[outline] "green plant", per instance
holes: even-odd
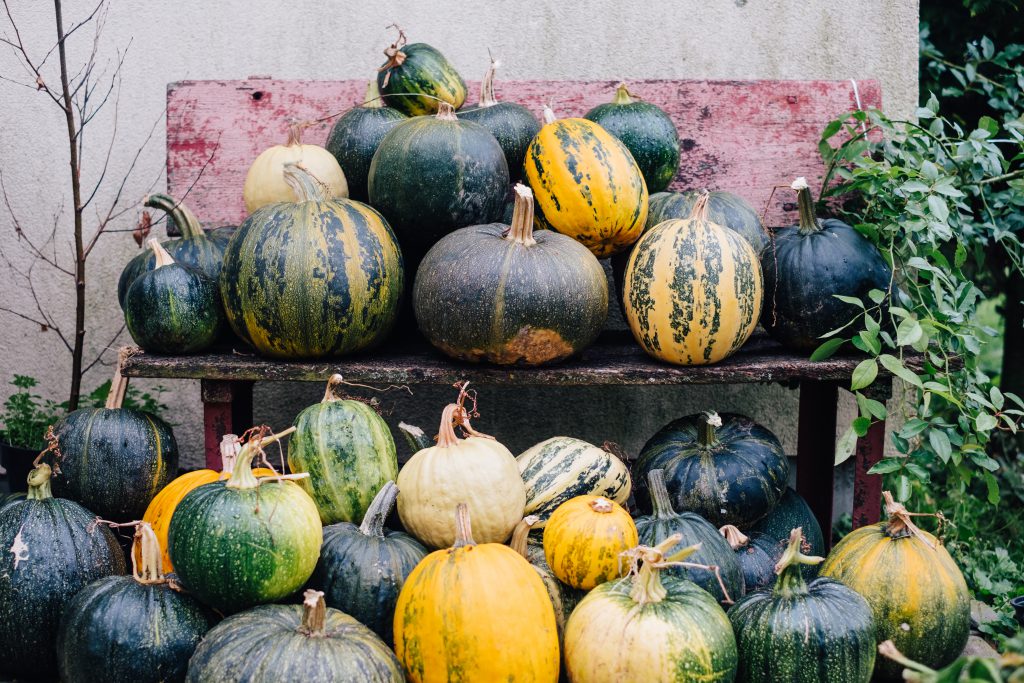
[[[0,437],[8,444],[15,447],[41,451],[45,448],[45,435],[48,427],[55,419],[51,403],[43,401],[42,397],[32,391],[38,384],[35,378],[28,376],[15,374],[10,384],[17,389],[10,394],[4,403],[0,417],[3,427]]]

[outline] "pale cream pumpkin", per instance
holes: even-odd
[[[243,189],[243,195],[247,212],[251,213],[265,205],[281,202],[295,202],[295,193],[284,179],[284,168],[286,163],[297,163],[325,186],[327,199],[348,198],[348,185],[343,171],[335,157],[321,146],[301,143],[301,125],[293,124],[290,128],[286,144],[272,146],[258,155],[248,170]]]

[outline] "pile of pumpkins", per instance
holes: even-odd
[[[467,106],[465,81],[439,51],[424,43],[406,44],[404,34],[392,46],[363,103],[337,119],[324,148],[301,142],[302,124],[292,124],[287,141],[263,151],[252,163],[241,190],[249,215],[239,227],[206,232],[185,204],[165,195],[150,195],[145,205],[168,213],[183,237],[160,244],[153,240],[124,269],[117,289],[129,332],[140,347],[155,353],[186,354],[210,348],[228,332],[260,354],[284,360],[337,356],[379,346],[397,324],[411,316],[429,343],[452,358],[505,365],[543,365],[578,354],[596,339],[608,316],[608,282],[599,259],[611,258],[623,313],[637,341],[649,355],[672,364],[714,364],[740,349],[760,322],[777,341],[802,353],[817,347],[823,334],[849,324],[861,311],[835,296],[865,298],[871,290],[891,291],[891,268],[877,248],[851,226],[815,216],[812,195],[803,178],[794,183],[800,211],[799,225],[768,233],[755,210],[741,197],[725,192],[667,191],[680,163],[678,133],[669,115],[655,104],[634,98],[623,83],[610,100],[578,118],[562,118],[545,107],[542,122],[521,104],[496,100],[492,61],[476,104]],[[406,294],[412,305],[401,313]]]
[[[414,427],[403,428],[419,449],[399,470],[392,432],[370,405],[338,394],[342,377],[329,379],[323,400],[301,411],[292,427],[274,435],[264,428],[222,441],[223,471],[201,470],[170,479],[178,457],[170,429],[153,416],[116,406],[125,381],[116,375],[108,408],[79,410],[54,426],[54,441],[29,476],[29,495],[0,505],[0,676],[118,681],[558,681],[561,675],[577,683],[608,681],[858,681],[898,678],[901,666],[876,656],[876,644],[891,639],[903,654],[935,668],[955,659],[969,636],[969,595],[959,570],[936,537],[916,527],[909,512],[886,494],[887,521],[849,533],[826,557],[822,533],[805,502],[787,484],[789,466],[777,437],[743,415],[705,413],[676,419],[651,437],[631,467],[610,452],[572,437],[550,437],[515,457],[501,442],[471,425],[465,386],[441,414],[436,443]],[[111,528],[131,525],[136,529],[127,562]],[[287,435],[287,475],[270,467],[276,445]]]

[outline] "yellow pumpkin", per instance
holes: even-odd
[[[248,170],[243,188],[243,195],[247,212],[251,214],[260,207],[279,202],[295,202],[295,193],[284,179],[284,168],[287,163],[299,164],[323,185],[328,199],[348,198],[348,186],[345,176],[336,158],[321,146],[301,143],[301,125],[293,124],[289,130],[289,135],[285,144],[272,146],[259,154]]]
[[[504,543],[523,516],[526,499],[526,491],[514,456],[496,440],[473,430],[461,405],[451,403],[443,410],[437,443],[414,454],[400,471],[396,483],[400,492],[396,505],[404,528],[425,544],[433,548],[450,547],[457,537],[455,520],[450,513],[459,503],[466,503],[473,518],[476,535],[482,543]],[[454,430],[457,421],[470,435],[464,439],[459,439]]]
[[[434,551],[421,561],[406,579],[397,601],[394,623],[395,650],[410,682],[487,681],[556,682],[559,674],[559,649],[554,610],[540,577],[525,559],[509,547],[494,543],[476,544],[472,536],[468,506],[459,503],[456,516],[458,532],[452,548]]]
[[[534,194],[538,224],[574,238],[586,246],[600,259],[625,251],[641,236],[648,210],[648,192],[642,173],[625,145],[596,123],[582,118],[556,119],[552,111],[545,108],[546,124],[528,146],[523,174]]]
[[[638,545],[638,532],[628,512],[615,502],[600,496],[585,495],[573,498],[560,505],[550,517],[544,530],[543,543],[545,557],[550,568],[558,579],[575,588],[589,590],[602,583],[625,575],[627,568],[619,554]]]

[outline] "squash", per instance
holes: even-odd
[[[133,571],[132,576],[108,576],[89,584],[68,604],[61,621],[57,641],[57,656],[61,679],[67,681],[102,681],[112,683],[154,683],[184,680],[189,659],[205,633],[214,623],[214,617],[193,598],[172,588],[162,570],[162,550],[151,526],[145,521],[137,525],[132,549]]]
[[[443,103],[435,116],[420,116],[395,124],[380,143],[371,163],[368,180],[369,202],[386,217],[398,236],[403,252],[412,264],[416,264],[438,239],[458,228],[495,222],[501,217],[509,182],[509,174],[503,151],[494,136],[480,124],[460,119],[448,103]]]
[[[730,609],[728,615],[736,634],[739,662],[736,680],[742,683],[773,683],[777,681],[791,681],[795,683],[869,683],[875,662],[875,626],[871,609],[865,599],[841,583],[830,578],[819,578],[807,584],[800,567],[821,563],[824,558],[804,555],[800,549],[803,541],[801,529],[794,528],[786,549],[774,570],[778,576],[774,588],[749,594]]]
[[[503,150],[510,174],[510,179],[514,182],[521,180],[527,147],[541,129],[540,121],[525,107],[517,103],[497,100],[494,89],[494,75],[499,63],[493,58],[481,84],[479,101],[476,107],[466,109],[460,112],[461,119],[478,123],[488,129],[496,139]]]
[[[674,534],[655,547],[641,546],[631,552],[631,570],[625,578],[604,583],[589,593],[575,609],[566,624],[564,654],[566,668],[572,683],[618,683],[622,681],[688,681],[727,682],[734,679],[737,661],[736,644],[727,615],[711,595],[688,580],[664,574],[663,568],[674,561],[686,560],[693,547],[668,555],[682,537]]]
[[[600,259],[629,249],[642,232],[648,209],[648,193],[642,173],[625,145],[597,124],[582,118],[557,119],[550,108],[544,109],[546,123],[528,147],[524,164],[524,178],[534,193],[539,226],[549,228],[578,240]]]
[[[368,175],[373,156],[384,137],[397,123],[407,118],[401,111],[384,105],[375,80],[371,80],[362,105],[351,109],[341,116],[334,124],[324,147],[337,159],[347,181],[350,199],[368,202]]]
[[[678,134],[675,124],[665,111],[654,104],[633,98],[625,83],[620,83],[610,103],[598,105],[586,113],[583,117],[598,124],[622,142],[632,155],[642,173],[649,192],[654,193],[664,191],[674,179],[680,161],[680,152]]]
[[[542,546],[529,545],[530,530],[536,528],[540,519],[535,515],[528,515],[515,527],[509,546],[527,560],[541,578],[553,606],[560,645],[565,623],[575,606],[585,593],[559,581],[547,563]]]
[[[580,352],[597,338],[606,320],[608,311],[607,279],[601,264],[585,247],[569,237],[549,231],[533,232],[533,197],[528,187],[515,185],[516,208],[510,226],[498,223],[462,228],[444,237],[428,251],[417,272],[412,298],[417,321],[423,334],[434,346],[449,356],[466,361],[485,361],[501,365],[539,365],[557,362]]]
[[[623,302],[626,320],[636,340],[647,353],[660,360],[679,365],[705,365],[721,361],[739,349],[752,334],[761,313],[763,288],[761,268],[756,253],[747,241],[733,231],[708,220],[707,195],[701,195],[687,219],[666,221],[642,236],[630,254],[623,279]]]
[[[676,512],[673,507],[665,484],[663,470],[655,469],[648,473],[648,485],[653,505],[653,515],[640,516],[635,519],[639,542],[647,546],[655,546],[671,536],[679,534],[681,545],[698,547],[689,559],[695,566],[665,568],[664,574],[687,578],[713,595],[721,603],[730,604],[747,590],[743,568],[727,542],[710,522],[694,512]],[[711,566],[711,570],[705,569],[700,565]]]
[[[559,580],[574,588],[587,590],[623,575],[624,567],[619,555],[635,546],[638,541],[637,530],[628,512],[615,502],[601,496],[583,495],[569,500],[559,506],[550,517],[543,533],[543,547],[548,566]]]
[[[302,681],[306,683],[403,683],[401,667],[388,647],[367,628],[339,610],[327,608],[320,591],[306,590],[302,605],[262,605],[227,618],[211,630],[200,644],[189,663],[186,681],[190,683],[221,683],[227,681],[245,681],[249,683],[275,683],[289,681]]]
[[[380,214],[362,203],[341,199],[327,199],[317,179],[297,165],[288,165],[284,173],[296,193],[297,201],[268,206],[247,217],[231,240],[225,252],[220,288],[227,319],[235,333],[264,355],[287,359],[335,356],[369,348],[381,342],[395,323],[404,285],[403,258],[389,226]]]
[[[306,582],[315,567],[322,541],[322,530],[315,502],[291,479],[309,475],[284,475],[256,480],[250,465],[257,452],[295,430],[291,428],[281,433],[263,437],[258,432],[241,449],[230,478],[200,486],[186,494],[178,504],[171,519],[168,536],[169,554],[179,580],[183,587],[203,602],[223,613],[233,613],[260,603],[271,602],[292,594]]]
[[[823,533],[817,519],[807,503],[794,489],[787,487],[782,497],[766,516],[749,528],[750,534],[762,534],[770,538],[783,548],[788,541],[788,532],[786,526],[790,529],[800,527],[803,533],[805,543],[804,550],[812,555],[824,555],[826,550]],[[804,575],[808,580],[817,575],[818,565],[803,565]]]
[[[408,116],[430,115],[438,112],[440,104],[447,104],[456,110],[465,102],[467,89],[464,81],[454,67],[438,50],[424,43],[407,44],[404,32],[400,28],[398,39],[384,51],[387,61],[378,69],[377,84],[385,103]]]
[[[309,472],[310,477],[299,480],[300,485],[317,505],[322,523],[326,525],[342,522],[354,522],[362,519],[375,495],[386,482],[395,480],[398,473],[396,448],[388,426],[372,407],[362,401],[339,398],[334,391],[344,380],[339,373],[330,378],[322,401],[301,411],[294,421],[296,429],[288,444],[288,468],[293,473]]]
[[[0,510],[8,505],[17,501],[22,500],[26,497],[26,493],[21,491],[14,491],[16,492],[0,493]]]
[[[853,530],[834,547],[821,567],[820,576],[835,578],[863,596],[869,604],[874,615],[878,642],[890,640],[908,657],[932,668],[940,668],[956,659],[965,647],[970,631],[970,595],[963,576],[948,552],[933,535],[918,528],[911,519],[911,514],[887,492],[883,492],[888,520]],[[902,669],[901,664],[881,657],[876,663],[875,677],[885,680],[899,680]]]
[[[465,409],[459,404],[450,404],[443,411],[436,445],[417,451],[405,464],[399,473],[397,483],[400,492],[397,507],[404,528],[429,547],[437,549],[451,546],[456,541],[457,525],[450,511],[461,503],[466,504],[474,520],[475,536],[485,543],[504,543],[523,516],[526,494],[513,455],[492,437],[476,432],[470,425]],[[460,440],[454,430],[457,421],[469,436]]]
[[[627,466],[617,457],[608,451],[581,440],[570,437],[561,436],[551,438],[537,444],[517,456],[517,463],[527,491],[526,514],[538,516],[538,520],[532,528],[543,529],[554,510],[565,501],[583,495],[603,496],[623,506],[627,504],[632,488],[631,478]]]
[[[733,525],[724,525],[718,530],[733,551],[742,572],[746,593],[772,587],[776,580],[775,566],[782,554],[784,547],[779,545],[775,540],[762,534],[745,534]],[[802,565],[801,568],[814,565]]]
[[[708,191],[707,196],[707,218],[711,222],[729,229],[741,235],[751,246],[757,254],[761,254],[771,239],[757,211],[742,196],[724,191]],[[680,192],[660,192],[651,195],[645,233],[662,222],[672,219],[685,219],[691,215],[694,206],[705,192],[698,190],[688,190]]]
[[[468,505],[457,505],[455,541],[451,548],[432,552],[410,574],[399,596],[394,623],[395,650],[410,683],[442,681],[530,681],[554,683],[559,678],[559,648],[555,613],[541,577],[520,554],[506,546],[494,543],[477,544],[473,539]]]
[[[777,437],[766,428],[741,415],[709,412],[682,417],[669,423],[648,440],[633,466],[637,503],[641,510],[651,510],[650,496],[644,485],[651,470],[662,469],[670,498],[676,509],[695,512],[716,525],[732,524],[742,528],[764,517],[780,499],[787,485],[789,462]]]
[[[774,231],[772,245],[763,252],[761,259],[765,280],[765,307],[761,321],[769,335],[786,347],[801,351],[811,351],[822,343],[822,335],[846,325],[861,314],[860,309],[835,297],[839,295],[866,300],[870,290],[889,291],[892,284],[892,269],[876,246],[852,227],[836,219],[819,220],[814,212],[813,201],[805,178],[798,178],[791,186],[797,193],[800,220],[799,225]]]
[[[327,605],[345,612],[370,628],[388,644],[392,644],[394,612],[400,590],[413,569],[428,553],[427,549],[409,534],[384,528],[384,524],[399,492],[393,481],[389,481],[380,489],[359,526],[344,521],[324,528],[324,540],[316,567],[307,587],[323,591]]]
[[[53,497],[51,491],[51,466],[41,462],[28,475],[29,490],[26,498],[9,503],[0,510],[0,604],[0,676],[6,680],[13,678],[56,678],[58,654],[55,645],[60,617],[71,600],[84,586],[100,578],[125,573],[125,558],[112,533],[105,525],[96,523],[96,515],[73,501]]]
[[[261,152],[249,167],[243,186],[243,195],[247,212],[251,214],[265,206],[278,203],[295,201],[294,186],[287,178],[285,171],[289,164],[299,165],[320,182],[322,195],[328,199],[340,199],[348,197],[348,186],[344,173],[335,157],[321,146],[301,143],[302,123],[294,123],[289,126],[288,136],[284,145],[275,145]]]
[[[187,354],[205,350],[211,346],[221,333],[225,323],[217,282],[192,266],[177,263],[155,238],[150,238],[146,244],[156,257],[155,267],[136,278],[127,292],[123,305],[126,326],[134,341],[143,349],[150,352],[168,354]]]

